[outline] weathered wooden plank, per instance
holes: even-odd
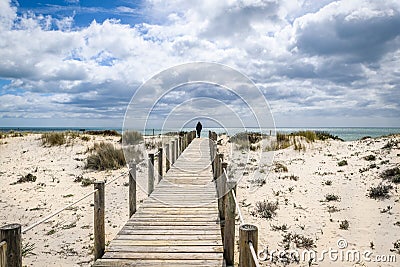
[[[193,245],[182,246],[160,245],[147,246],[121,245],[114,244],[108,248],[105,252],[118,252],[141,253],[208,253],[223,252],[223,245],[209,245],[205,246]]]
[[[220,234],[216,234],[204,235],[203,234],[197,235],[178,235],[174,234],[166,235],[160,236],[162,235],[148,235],[136,234],[126,235],[118,234],[115,239],[122,240],[190,240],[221,240],[221,236]],[[221,243],[222,245],[222,240]]]
[[[118,259],[100,259],[93,265],[98,267],[113,266],[123,266],[121,267],[129,266],[133,267],[144,266],[160,266],[164,267],[187,266],[199,266],[218,267],[225,266],[221,262],[213,260],[196,260],[192,259],[176,260],[138,260],[134,262],[130,260]]]
[[[215,260],[223,260],[223,254],[219,252],[205,253],[191,253],[193,252],[170,253],[166,252],[162,253],[157,252],[155,253],[145,253],[123,252],[113,252],[111,251],[104,254],[104,258],[130,259],[132,260],[137,259],[148,259],[157,260],[170,259],[183,260],[192,259]]]
[[[110,246],[118,245],[129,246],[129,245],[136,246],[210,246],[221,245],[221,242],[218,240],[211,240],[213,239],[207,240],[142,240],[120,239],[116,239],[116,240],[111,241]]]

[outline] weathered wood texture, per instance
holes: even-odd
[[[2,243],[1,248],[0,262],[2,267],[18,267],[22,266],[22,262],[21,233],[21,224],[10,224],[0,227],[0,242]],[[6,243],[4,245],[3,241]]]
[[[217,196],[211,168],[209,143],[207,138],[195,138],[184,151],[155,188],[151,196],[144,201],[107,248],[103,257],[95,262],[94,266],[224,266],[223,249],[218,211]],[[175,143],[171,150],[177,149]]]

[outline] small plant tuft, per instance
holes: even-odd
[[[378,186],[374,187],[370,187],[368,194],[369,197],[375,199],[383,199],[391,197],[389,195],[390,189],[391,189],[394,187],[390,185],[387,185],[379,184]]]
[[[325,201],[329,202],[332,201],[339,201],[340,199],[340,197],[334,194],[328,194],[326,195],[325,196]]]
[[[349,226],[349,222],[346,220],[343,221],[342,220],[339,226],[339,229],[344,230],[348,230]]]
[[[293,244],[297,247],[295,248],[301,248],[310,249],[316,246],[313,239],[311,238],[305,237],[305,236],[294,233],[287,233],[283,235],[283,239],[282,243],[285,250],[289,250],[291,246],[291,244]]]
[[[368,155],[363,158],[368,161],[372,161],[376,160],[376,156],[372,154]]]
[[[343,161],[339,161],[338,164],[339,167],[348,165],[348,162],[345,160],[341,160]]]
[[[257,201],[254,209],[251,213],[251,215],[255,216],[259,216],[262,218],[269,219],[273,218],[276,214],[276,210],[278,209],[278,201],[274,202],[270,202],[266,200],[262,201]]]

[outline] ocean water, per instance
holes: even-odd
[[[241,128],[208,128],[204,127],[201,135],[207,138],[209,130],[214,131],[217,133],[227,133],[231,135],[247,130],[249,132],[262,132],[267,134],[271,133],[273,135],[277,132],[286,133],[290,133],[302,130],[322,131],[327,132],[346,141],[350,141],[357,140],[365,136],[378,137],[393,134],[400,134],[400,127],[320,127],[322,128],[314,127],[282,127],[274,129],[269,129],[249,128],[245,129]],[[6,132],[10,131],[29,132],[57,132],[61,131],[104,130],[115,130],[120,133],[122,132],[122,128],[96,127],[90,127],[86,128],[80,127],[0,127],[0,131]],[[147,129],[144,131],[140,131],[145,135],[157,135],[163,133],[181,131],[190,131],[195,129],[187,128],[180,129],[176,128],[177,129]]]

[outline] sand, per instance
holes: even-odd
[[[306,147],[305,151],[296,151],[291,147],[273,152],[234,152],[230,159],[236,170],[236,177],[241,177],[243,172],[238,170],[237,162],[243,159],[243,155],[248,155],[247,167],[249,174],[243,176],[238,185],[238,197],[245,222],[257,225],[259,230],[259,251],[268,250],[267,255],[275,250],[284,251],[283,236],[289,233],[301,235],[312,239],[316,245],[309,249],[317,252],[318,262],[312,262],[317,266],[397,266],[400,259],[399,250],[393,251],[395,242],[400,239],[400,200],[399,185],[387,182],[393,186],[388,198],[378,200],[367,196],[369,188],[382,182],[380,175],[384,170],[400,166],[400,150],[398,145],[391,149],[382,149],[389,140],[400,140],[399,136],[348,142],[330,141],[302,142]],[[265,200],[278,203],[278,210],[273,218],[267,219],[254,216],[255,202]],[[328,255],[321,261],[322,250],[345,252],[355,250],[366,253],[371,252],[366,258],[361,257],[359,261],[345,255],[344,260],[330,260]],[[265,254],[261,254],[261,266],[283,266],[291,262],[288,266],[299,266],[292,260],[282,259],[271,262],[270,257],[266,259]],[[372,262],[377,255],[397,257],[397,263],[382,263]],[[287,172],[274,172],[275,163],[280,163],[287,167]],[[326,201],[327,194],[334,194],[340,198],[336,201]],[[284,231],[272,230],[273,226],[281,226],[285,224],[288,229]],[[345,230],[339,227],[343,220],[349,221],[349,228]],[[347,242],[346,248],[338,249],[338,242],[342,242]],[[369,155],[375,155],[376,159],[369,161],[363,158]],[[346,160],[348,165],[338,167],[338,162]],[[300,266],[309,266],[307,261],[300,261]],[[339,210],[334,212],[327,211],[334,206]],[[290,249],[297,250],[295,245],[290,243]],[[305,249],[301,248],[296,251],[301,253]],[[376,168],[371,168],[370,164],[376,164]],[[260,181],[266,182],[261,186]],[[253,184],[256,179],[258,184]]]
[[[305,151],[296,151],[291,147],[276,151],[258,151],[249,153],[238,150],[231,152],[232,143],[227,143],[225,137],[220,148],[226,155],[232,177],[240,178],[245,167],[245,174],[238,184],[238,197],[245,222],[257,225],[259,230],[259,251],[268,248],[269,252],[276,249],[283,250],[283,235],[287,233],[295,233],[312,239],[315,245],[311,248],[317,252],[330,249],[339,250],[337,243],[339,239],[345,239],[348,245],[344,250],[371,251],[374,255],[395,255],[400,262],[399,251],[393,251],[393,243],[400,238],[400,201],[399,185],[391,183],[390,197],[383,199],[373,199],[367,196],[369,187],[378,185],[382,180],[379,176],[384,170],[400,166],[400,150],[398,145],[389,150],[381,148],[390,140],[400,140],[398,136],[348,142],[334,141],[303,142],[306,147]],[[127,167],[111,171],[92,171],[83,168],[87,155],[86,151],[94,142],[105,141],[118,145],[119,137],[90,136],[91,141],[84,141],[78,138],[71,144],[51,147],[43,147],[39,134],[29,134],[21,137],[9,137],[0,139],[0,225],[11,223],[19,223],[26,227],[93,190],[93,186],[84,187],[79,183],[73,181],[80,176],[92,179],[109,180],[121,175],[123,176],[108,186],[106,190],[106,242],[112,239],[128,219],[128,206]],[[93,261],[92,248],[93,240],[93,197],[89,197],[75,206],[63,212],[46,222],[23,234],[23,245],[33,245],[32,254],[23,257],[23,264],[27,266],[90,266]],[[256,201],[278,201],[278,209],[273,219],[266,219],[253,214]],[[352,262],[330,261],[327,255],[324,261],[316,262],[314,266],[398,266],[398,263],[374,263],[361,259],[359,263]],[[29,173],[37,176],[37,181],[15,184],[19,177]],[[146,163],[138,164],[138,176],[145,180],[147,176]],[[261,261],[261,266],[284,266],[283,262],[266,261]],[[277,161],[286,166],[287,172],[274,172]],[[324,197],[328,194],[338,195],[339,200],[327,202]],[[287,231],[273,231],[272,226],[281,226],[287,224]],[[339,225],[344,219],[350,223],[347,230],[340,229]],[[299,264],[291,262],[288,266],[309,266],[307,261]],[[375,154],[376,159],[368,162],[363,157]],[[146,197],[146,193],[138,190],[139,201]],[[328,206],[335,206],[339,211],[329,213]],[[346,160],[349,165],[337,166],[340,160]],[[369,168],[374,162],[377,167]],[[257,183],[251,182],[257,178]]]

